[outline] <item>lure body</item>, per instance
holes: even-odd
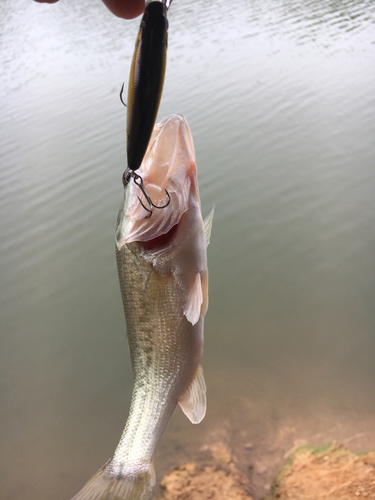
[[[164,83],[168,37],[167,7],[162,2],[152,1],[147,5],[142,19],[137,38],[131,68],[129,81],[127,111],[127,156],[128,168],[133,171],[139,169],[147,149],[157,116]]]

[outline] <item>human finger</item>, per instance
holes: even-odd
[[[126,19],[131,19],[136,17],[142,14],[145,8],[145,0],[102,0],[103,2],[112,13],[118,17]]]
[[[126,19],[131,19],[136,17],[142,14],[145,8],[145,0],[103,0],[103,2],[112,13],[118,17]],[[50,4],[55,3],[59,0],[34,0],[40,3],[48,3]]]

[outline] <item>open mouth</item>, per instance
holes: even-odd
[[[170,244],[170,243],[176,235],[178,224],[176,224],[166,233],[149,240],[143,241],[141,243],[143,247],[146,251],[154,251],[161,248],[165,247]]]
[[[195,193],[196,185],[196,168],[194,150],[190,130],[185,119],[179,115],[171,115],[155,126],[148,150],[139,170],[131,182],[126,186],[124,204],[120,213],[116,234],[116,244],[119,251],[125,243],[137,242],[145,252],[151,253],[157,250],[162,250],[173,243],[176,233],[178,224],[182,216],[188,209],[191,192]],[[139,186],[141,182],[144,190]]]

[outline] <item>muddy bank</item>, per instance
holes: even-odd
[[[236,466],[229,450],[224,443],[218,443],[215,445],[202,447],[203,456],[201,462],[191,462],[175,468],[175,470],[165,476],[162,480],[160,485],[162,494],[159,500],[204,500],[208,499],[221,500],[252,500],[252,490],[249,480]]]
[[[303,380],[306,390],[302,395],[294,391],[293,380],[285,380],[280,391],[281,381],[275,387],[275,377],[282,379],[282,374],[271,372],[260,380],[249,366],[244,372],[239,367],[235,373],[220,365],[220,369],[206,369],[206,380],[210,395],[206,418],[197,426],[190,425],[182,412],[177,409],[156,451],[154,462],[157,474],[156,499],[162,494],[159,486],[163,478],[173,470],[175,466],[188,463],[205,463],[209,447],[223,443],[230,452],[234,464],[251,486],[253,500],[259,500],[270,495],[271,487],[278,473],[286,463],[289,456],[302,446],[317,447],[335,442],[356,453],[375,450],[375,404],[373,399],[364,397],[368,390],[358,390],[347,381],[342,388],[339,383],[332,385],[326,372],[320,375],[299,367],[294,374],[294,379]],[[318,386],[314,389],[312,380]]]
[[[314,447],[302,446],[293,451],[287,458],[284,465],[276,476],[270,489],[269,495],[261,497],[266,500],[348,500],[360,498],[375,499],[375,452],[356,454],[339,444],[335,443],[325,447]],[[215,445],[203,447],[202,452],[205,456],[198,462],[191,462],[177,467],[163,478],[160,485],[161,495],[157,500],[255,500],[257,496],[251,483],[251,463],[249,467],[249,474],[245,474],[236,466],[235,459],[225,443],[216,443]]]
[[[334,444],[325,448],[300,447],[290,456],[285,466],[281,469],[272,486],[272,493],[264,500],[346,500],[364,498],[375,499],[375,452],[356,454],[338,444]]]

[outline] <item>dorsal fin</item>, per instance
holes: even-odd
[[[197,424],[201,422],[205,415],[206,411],[206,387],[203,372],[202,366],[199,367],[193,381],[188,390],[185,394],[178,402],[182,410],[189,419],[193,424]]]

